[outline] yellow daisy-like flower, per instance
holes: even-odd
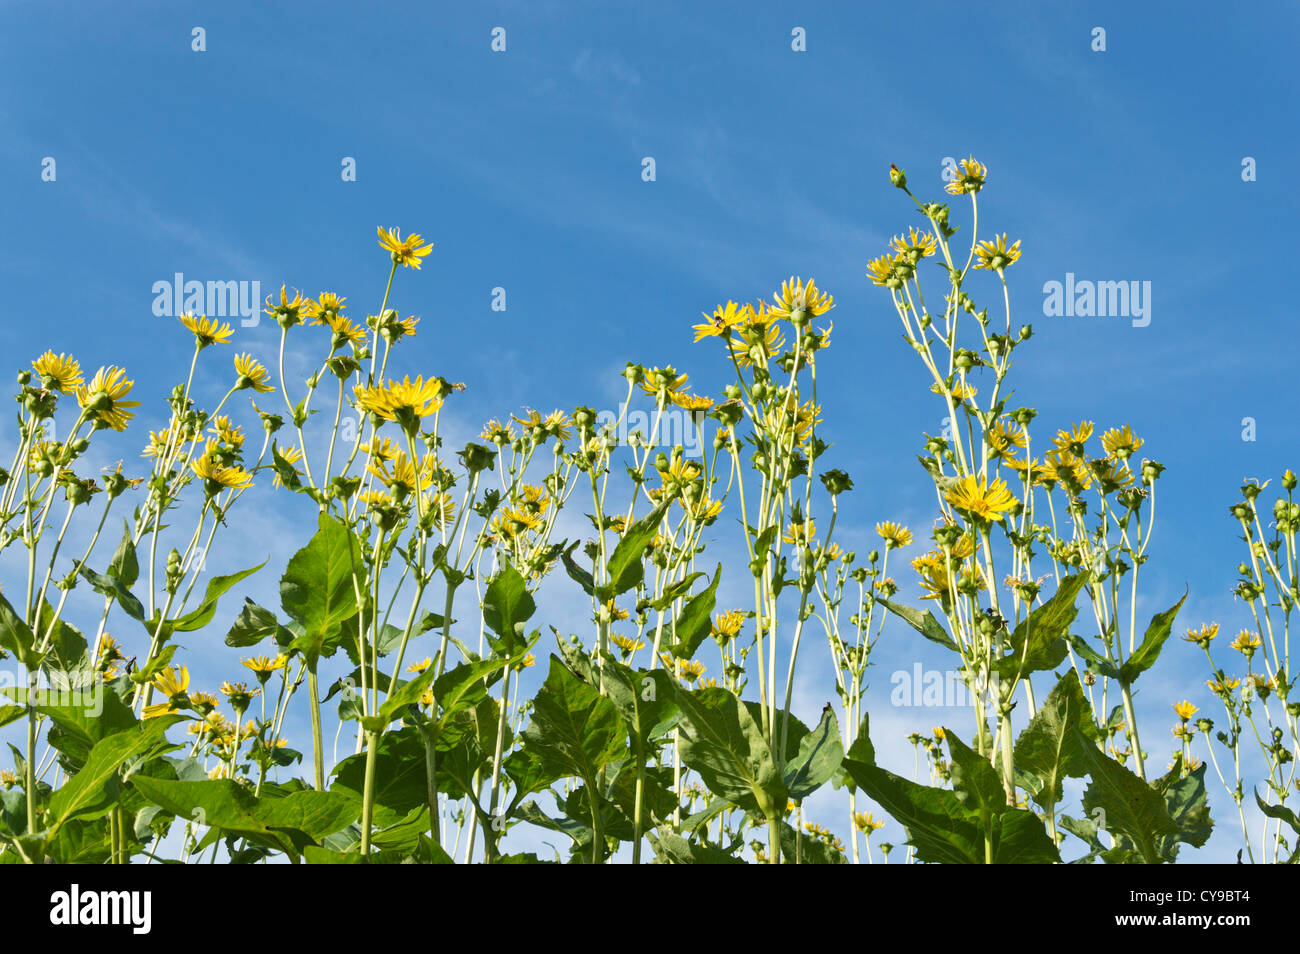
[[[712,635],[726,639],[733,639],[738,636],[747,615],[741,610],[732,610],[717,615],[714,619],[712,629]]]
[[[1135,436],[1129,425],[1125,425],[1121,428],[1111,429],[1102,435],[1101,440],[1104,450],[1112,457],[1120,459],[1127,459],[1144,444],[1143,439]]]
[[[482,440],[499,445],[509,444],[514,440],[515,435],[509,421],[502,423],[494,418],[486,423],[480,435]]]
[[[629,656],[634,653],[645,647],[646,644],[641,640],[623,636],[616,633],[610,633],[609,638],[624,654]]]
[[[446,528],[454,523],[455,519],[456,504],[451,494],[446,492],[434,496],[425,502],[425,512],[431,520],[434,527],[441,530]]]
[[[311,299],[304,298],[299,290],[295,289],[295,294],[291,299],[287,295],[287,286],[282,284],[279,304],[275,303],[273,295],[269,295],[265,300],[264,312],[276,319],[279,324],[286,329],[299,323],[302,315]]]
[[[226,343],[233,333],[231,326],[227,323],[221,323],[204,315],[196,319],[191,315],[187,313],[180,316],[181,323],[195,335],[197,345],[200,350],[215,344]]]
[[[931,730],[935,739],[941,741],[946,739],[946,731],[941,727],[936,727]]]
[[[247,668],[261,679],[266,677],[279,670],[283,669],[286,661],[286,657],[279,655],[273,658],[265,655],[261,655],[240,661]]]
[[[380,246],[391,253],[392,259],[395,263],[420,270],[423,258],[428,256],[433,248],[432,243],[421,246],[422,236],[416,233],[403,240],[400,235],[400,229],[385,229],[380,226],[377,230]]]
[[[1175,712],[1184,723],[1188,722],[1199,710],[1196,706],[1185,700],[1174,705]]]
[[[813,279],[809,279],[805,286],[801,278],[792,277],[783,283],[781,291],[773,296],[774,304],[770,312],[777,318],[793,319],[797,314],[806,317],[817,317],[831,310],[835,306],[832,296],[818,290]]]
[[[986,482],[985,478],[969,475],[959,480],[945,495],[945,499],[956,509],[980,520],[1001,521],[1005,513],[1015,508],[1018,502],[1003,480],[995,479],[991,484]]]
[[[75,393],[77,400],[88,418],[101,427],[107,427],[120,432],[125,430],[135,413],[127,409],[140,406],[140,402],[124,400],[133,388],[134,382],[126,378],[125,370],[116,366],[100,367],[88,386],[76,386]]]
[[[354,390],[358,407],[385,420],[401,423],[408,423],[434,414],[441,408],[445,391],[441,378],[430,378],[427,382],[421,375],[413,381],[407,375],[400,383],[390,379],[386,385],[370,386],[357,385]]]
[[[339,315],[345,308],[346,298],[339,296],[332,292],[322,292],[317,300],[307,299],[303,304],[303,313],[306,317],[314,319],[311,324],[326,324],[330,315]]]
[[[662,393],[666,395],[683,390],[687,385],[689,375],[684,373],[678,374],[675,368],[668,366],[661,369],[657,367],[646,370],[640,386],[645,393],[653,397]]]
[[[408,496],[418,490],[423,491],[431,486],[435,461],[434,456],[429,452],[420,463],[420,472],[417,476],[415,467],[405,451],[399,451],[391,460],[373,459],[367,470],[379,480],[400,499]]]
[[[1229,645],[1229,647],[1242,653],[1249,658],[1261,647],[1262,642],[1258,636],[1253,634],[1246,630],[1242,630],[1234,640]]]
[[[207,441],[205,453],[191,461],[191,468],[196,475],[208,483],[209,490],[215,490],[219,488],[244,489],[251,486],[253,475],[237,465],[224,465],[219,463],[215,455],[220,449],[214,441]]]
[[[218,439],[221,443],[237,449],[242,448],[245,441],[245,436],[241,426],[233,423],[226,415],[220,415],[213,420],[210,430]]]
[[[987,168],[972,156],[967,159],[961,161],[958,173],[952,180],[947,183],[945,190],[951,195],[960,195],[980,192],[987,176]]]
[[[267,393],[275,390],[274,386],[269,383],[269,373],[266,368],[257,361],[249,354],[237,354],[234,358],[234,365],[237,376],[236,390],[252,389],[260,393]]]
[[[1016,452],[1028,446],[1025,428],[1003,418],[986,431],[984,439],[990,450],[991,457],[996,460],[1010,462],[1014,459]]]
[[[698,412],[710,410],[713,405],[712,399],[701,395],[692,395],[678,392],[670,395],[671,402],[681,408],[690,412]]]
[[[904,526],[893,522],[883,522],[876,525],[876,531],[886,543],[888,549],[906,546],[912,542],[913,536],[910,530]]]
[[[536,409],[528,409],[525,419],[511,414],[511,419],[533,433],[534,437],[539,441],[549,436],[555,437],[560,440],[567,440],[572,436],[571,423],[567,415],[557,409],[544,417]]]
[[[1201,626],[1199,630],[1195,630],[1189,629],[1183,639],[1186,641],[1194,643],[1203,648],[1209,647],[1210,642],[1218,635],[1219,623],[1208,623]]]
[[[888,287],[892,289],[901,288],[904,279],[896,273],[897,260],[894,256],[884,255],[868,262],[867,273],[874,285]]]
[[[705,323],[694,325],[695,339],[696,343],[708,337],[725,336],[730,329],[747,322],[752,314],[752,309],[747,305],[740,306],[729,300],[725,306],[719,305],[712,314],[702,313],[706,319]]]
[[[332,343],[334,348],[342,347],[344,344],[359,345],[366,341],[367,333],[365,329],[355,324],[343,314],[333,311],[322,312],[322,317],[312,324],[327,324],[333,333],[333,339]]]
[[[544,526],[544,520],[540,517],[523,509],[506,507],[499,511],[489,528],[490,534],[512,540],[527,532],[537,530]]]
[[[179,706],[173,704],[172,700],[186,693],[189,683],[189,675],[187,667],[179,667],[167,666],[152,679],[153,687],[169,701],[144,707],[141,715],[146,719],[159,717],[175,711],[179,711]]]
[[[955,382],[951,389],[944,388],[937,382],[929,386],[932,392],[939,395],[951,395],[954,404],[959,404],[976,396],[978,392],[976,388]]]
[[[816,532],[815,521],[808,519],[800,523],[791,522],[782,535],[782,540],[788,544],[798,546],[808,545],[815,536]]]
[[[41,386],[47,389],[57,391],[63,394],[72,394],[77,386],[83,383],[82,373],[78,362],[70,356],[62,353],[56,355],[50,350],[32,362],[33,369],[41,379]]]
[[[1238,687],[1241,681],[1239,678],[1225,676],[1220,680],[1213,680],[1207,681],[1207,687],[1217,695],[1225,695]]]
[[[900,256],[904,257],[913,264],[924,258],[935,255],[937,250],[937,238],[929,232],[919,232],[914,228],[910,228],[907,237],[900,235],[894,237],[890,243],[891,248]]]
[[[755,358],[761,356],[767,361],[779,354],[784,346],[785,340],[778,324],[773,323],[765,326],[755,326],[752,330],[747,328],[741,336],[729,339],[728,344],[737,365],[741,368],[748,368],[753,364]]]
[[[872,832],[880,829],[884,827],[885,823],[874,819],[872,812],[864,813],[855,813],[854,818],[855,827],[869,836]]]
[[[407,667],[406,672],[409,674],[419,675],[426,671],[431,666],[432,662],[431,657],[427,657],[423,660]]]
[[[978,243],[975,252],[977,260],[974,268],[1001,271],[1018,261],[1021,254],[1020,247],[1020,240],[1016,240],[1013,244],[1007,246],[1007,234]]]
[[[1043,475],[1039,482],[1046,485],[1060,482],[1068,488],[1072,485],[1085,489],[1092,485],[1092,473],[1083,458],[1077,456],[1067,449],[1058,449],[1047,453],[1044,460]]]

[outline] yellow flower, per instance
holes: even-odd
[[[426,454],[420,465],[420,472],[417,476],[415,467],[405,451],[399,451],[391,460],[373,459],[367,470],[381,481],[401,499],[419,490],[423,491],[431,486],[435,460],[432,454]]]
[[[891,241],[890,246],[901,257],[905,257],[910,263],[914,264],[922,258],[929,257],[935,255],[937,250],[937,241],[934,235],[927,232],[919,232],[914,228],[910,228],[906,239],[901,235],[895,236]]]
[[[72,394],[75,388],[83,383],[82,374],[78,362],[70,356],[61,353],[56,356],[52,351],[48,351],[31,363],[36,373],[41,377],[41,387],[65,394]]]
[[[1053,441],[1058,449],[1068,451],[1076,455],[1082,455],[1086,444],[1093,432],[1093,423],[1089,421],[1082,421],[1070,431],[1058,430],[1057,434]]]
[[[1218,635],[1219,624],[1215,623],[1203,624],[1199,630],[1195,630],[1189,629],[1186,636],[1183,637],[1185,641],[1191,642],[1206,648],[1213,639]]]
[[[968,193],[976,193],[980,191],[986,179],[987,173],[986,167],[972,157],[960,162],[960,172],[944,187],[950,195],[962,195]]]
[[[539,442],[549,435],[560,440],[568,440],[572,433],[569,418],[564,413],[557,409],[543,418],[540,412],[534,409],[529,409],[525,418],[520,418],[512,414],[510,418],[532,432],[534,438]]]
[[[400,236],[400,230],[395,228],[386,230],[380,226],[377,230],[380,246],[390,252],[394,263],[417,269],[421,268],[421,259],[428,256],[433,248],[432,244],[421,246],[421,234],[413,234],[404,240]]]
[[[646,370],[640,386],[644,392],[652,397],[682,390],[686,387],[689,376],[685,373],[679,374],[670,365],[661,369],[657,367]]]
[[[194,473],[209,484],[209,489],[219,488],[244,489],[252,484],[253,475],[237,465],[222,465],[215,456],[220,450],[214,441],[208,441],[204,454],[190,462]]]
[[[167,666],[152,679],[152,686],[166,698],[168,702],[145,706],[142,712],[143,718],[147,719],[159,717],[175,711],[179,711],[179,706],[173,704],[172,700],[185,694],[189,684],[188,668],[182,666],[178,669],[172,666]]]
[[[456,505],[451,493],[443,492],[432,497],[425,502],[425,512],[432,521],[434,527],[441,530],[455,522]]]
[[[424,672],[431,666],[432,662],[431,657],[427,657],[423,660],[407,667],[406,673],[418,675]]]
[[[702,313],[706,319],[705,323],[694,325],[696,343],[708,337],[725,336],[730,329],[747,321],[749,316],[752,312],[749,305],[740,306],[729,300],[725,306],[718,306],[711,315]]]
[[[945,495],[945,499],[956,509],[966,513],[980,520],[1001,521],[1005,513],[1014,509],[1018,502],[1003,480],[996,479],[989,485],[985,478],[969,475],[959,480]]]
[[[1240,684],[1241,680],[1237,678],[1224,676],[1222,679],[1207,681],[1207,687],[1217,695],[1223,695],[1237,688]]]
[[[490,532],[498,536],[513,539],[526,532],[540,529],[544,525],[544,521],[538,516],[523,509],[504,507],[495,517],[490,527]]]
[[[817,317],[831,310],[834,306],[833,297],[818,290],[812,278],[805,286],[801,278],[792,277],[787,281],[783,282],[781,291],[773,296],[775,303],[771,310],[773,316],[792,320],[796,318]]]
[[[680,393],[674,393],[669,396],[673,404],[690,412],[707,411],[714,405],[712,399],[701,395],[692,395]]]
[[[746,616],[742,610],[733,610],[716,615],[712,629],[712,635],[726,639],[733,639],[738,636]]]
[[[486,423],[480,435],[481,439],[495,444],[502,445],[511,443],[515,436],[509,421],[503,424],[494,418]]]
[[[868,262],[867,273],[874,285],[888,287],[892,289],[901,288],[905,276],[900,276],[897,272],[898,261],[894,256],[884,255]]]
[[[1243,629],[1234,640],[1228,646],[1242,653],[1249,658],[1253,655],[1255,651],[1261,647],[1262,643],[1259,637]]]
[[[808,518],[802,523],[791,522],[782,536],[783,541],[789,544],[801,546],[809,544],[816,534],[815,522]]]
[[[737,364],[741,368],[749,368],[754,362],[754,358],[760,355],[769,360],[779,354],[784,346],[784,336],[777,324],[773,323],[765,326],[756,326],[753,330],[745,329],[741,336],[729,339],[728,344]]]
[[[609,638],[627,657],[645,647],[645,643],[641,640],[627,637],[614,633],[610,633]]]
[[[912,542],[913,537],[911,531],[904,526],[891,522],[883,522],[876,525],[876,531],[886,543],[888,549],[906,546]]]
[[[1127,459],[1143,445],[1144,441],[1133,434],[1130,425],[1125,425],[1121,428],[1111,429],[1103,434],[1101,439],[1103,447],[1112,458]]]
[[[181,323],[195,335],[197,346],[201,350],[214,344],[226,343],[232,334],[232,327],[227,323],[221,323],[204,315],[196,319],[191,315],[187,313],[180,316]]]
[[[245,437],[241,426],[234,424],[226,415],[220,415],[213,420],[211,430],[217,437],[220,442],[236,449],[241,449],[245,441]]]
[[[333,333],[333,347],[337,348],[345,344],[360,345],[366,341],[367,334],[365,329],[353,323],[350,319],[338,312],[328,311],[321,313],[321,317],[312,324],[327,324]]]
[[[443,403],[444,383],[441,378],[431,378],[426,382],[421,375],[412,382],[408,375],[400,383],[390,379],[386,385],[370,386],[357,385],[354,389],[358,406],[367,413],[374,414],[383,419],[405,424],[432,415],[440,409]]]
[[[307,299],[303,304],[302,312],[305,316],[314,319],[311,324],[325,324],[331,314],[337,315],[345,309],[346,298],[331,292],[322,292],[317,300]]]
[[[1013,244],[1008,247],[1006,233],[992,240],[988,240],[978,243],[974,253],[978,260],[975,265],[975,269],[985,269],[1000,271],[1015,263],[1020,258],[1020,240],[1016,240]]]
[[[275,390],[274,386],[269,383],[269,374],[266,368],[257,361],[249,354],[237,354],[234,358],[234,366],[237,374],[236,391],[249,388],[261,393],[267,393]]]
[[[286,329],[299,323],[302,314],[307,308],[310,299],[304,298],[296,288],[292,300],[287,295],[287,285],[282,285],[279,304],[274,303],[273,296],[268,296],[265,300],[266,307],[263,312],[275,318],[282,328]]]
[[[959,404],[976,396],[978,392],[976,388],[956,382],[951,389],[947,389],[937,382],[931,385],[930,389],[933,393],[941,395],[950,395],[955,404]]]
[[[88,386],[76,386],[75,393],[78,403],[86,413],[87,418],[95,421],[97,425],[119,431],[124,431],[135,413],[127,408],[139,407],[140,402],[123,400],[132,390],[134,382],[127,379],[125,370],[116,366],[100,367]]]
[[[1045,456],[1043,475],[1039,482],[1046,484],[1063,483],[1068,487],[1073,484],[1085,489],[1092,485],[1092,473],[1082,458],[1065,449],[1049,451]]]
[[[989,448],[993,459],[1011,462],[1017,451],[1026,447],[1027,439],[1024,427],[1004,419],[998,421],[986,431],[984,439]]]
[[[1176,713],[1184,723],[1188,722],[1199,709],[1188,701],[1184,701],[1173,705]]]
[[[864,813],[856,813],[854,816],[854,822],[858,830],[870,835],[870,833],[884,827],[885,822],[875,820],[871,812]]]

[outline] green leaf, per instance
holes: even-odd
[[[490,686],[496,681],[495,674],[521,661],[523,653],[509,659],[494,659],[460,664],[440,675],[433,684],[433,693],[440,712],[439,727],[445,726],[456,713],[473,708],[485,697]]]
[[[170,628],[175,631],[187,632],[198,630],[209,624],[214,617],[220,597],[241,581],[255,573],[267,564],[263,563],[232,574],[210,578],[202,601],[196,609],[170,622]]]
[[[658,863],[671,864],[745,864],[744,860],[713,845],[694,842],[674,833],[669,827],[665,826],[649,836]]]
[[[897,616],[905,621],[924,637],[955,652],[960,652],[959,648],[930,610],[923,614],[918,610],[878,597],[877,601]]]
[[[613,701],[599,694],[597,689],[578,680],[556,656],[551,656],[548,677],[533,701],[532,720],[522,734],[523,746],[540,760],[543,767],[553,778],[577,777],[591,784],[602,767],[624,759],[626,752],[624,729]]]
[[[721,573],[721,564],[719,563],[711,584],[705,589],[688,600],[674,623],[675,641],[668,647],[670,652],[679,659],[691,660],[703,641],[710,635],[712,627],[712,616],[716,603],[716,593]]]
[[[22,617],[17,613],[4,596],[0,593],[0,647],[13,654],[16,659],[30,671],[36,671],[40,666],[45,654],[36,651],[36,638]]]
[[[163,647],[143,668],[131,674],[132,681],[139,685],[143,685],[151,680],[158,673],[168,666],[178,647],[174,644]]]
[[[1133,843],[1146,863],[1155,864],[1162,860],[1157,845],[1160,836],[1177,834],[1180,829],[1170,816],[1161,794],[1118,762],[1092,745],[1081,732],[1076,730],[1075,737],[1091,781],[1082,800],[1084,810],[1103,830],[1124,835]]]
[[[581,586],[586,594],[590,595],[594,594],[594,583],[591,573],[576,563],[572,555],[574,550],[580,545],[581,541],[576,541],[570,546],[561,552],[561,559],[567,574]]]
[[[165,716],[105,737],[93,746],[84,766],[53,794],[49,802],[46,826],[52,837],[64,823],[75,817],[82,817],[106,810],[116,798],[119,785],[118,773],[123,763],[165,740],[165,732],[170,725],[183,720],[178,716]]]
[[[1099,654],[1081,637],[1072,635],[1068,638],[1075,651],[1081,655],[1088,664],[1088,669],[1098,675],[1115,679],[1120,678],[1120,670],[1104,657]]]
[[[386,725],[398,716],[401,710],[418,702],[425,691],[434,681],[437,675],[436,668],[431,666],[409,681],[399,684],[381,705],[377,714]]]
[[[821,719],[816,727],[801,739],[797,753],[785,766],[784,780],[790,800],[801,801],[832,778],[841,767],[844,755],[838,723],[832,707],[828,704],[824,707]]]
[[[397,731],[386,733],[380,738],[375,754],[376,769],[374,799],[376,804],[402,814],[428,805],[428,797],[424,742],[415,725]],[[363,794],[367,754],[363,752],[347,756],[337,764],[330,791],[349,790],[359,798]]]
[[[770,818],[783,812],[788,796],[785,782],[778,773],[773,755],[760,727],[741,700],[723,687],[691,691],[679,689],[676,696],[680,712],[682,761],[700,774],[710,791],[749,811],[755,811]]]
[[[1006,793],[998,774],[988,759],[978,754],[963,743],[954,731],[944,727],[944,737],[948,744],[951,757],[951,778],[953,791],[959,802],[977,818],[981,829],[989,825],[994,817],[1007,811]]]
[[[1031,789],[1031,798],[1050,813],[1063,797],[1062,780],[1067,777],[1083,777],[1086,773],[1076,735],[1080,728],[1080,721],[1084,711],[1090,711],[1076,672],[1072,667],[1058,682],[1016,742],[1014,749],[1014,759],[1017,769],[1035,776],[1039,783],[1037,789]]]
[[[124,532],[122,539],[114,553],[107,569],[107,573],[116,577],[127,587],[132,586],[138,578],[139,570],[136,551],[128,523],[124,518],[123,523]]]
[[[303,838],[317,842],[355,822],[361,814],[361,799],[351,792],[302,790],[275,797],[257,797],[245,786],[231,780],[175,781],[135,776],[131,782],[147,799],[179,817],[196,820],[203,825],[229,833],[260,837],[261,842],[272,842],[295,857],[306,846]]]
[[[1150,668],[1156,661],[1165,642],[1169,637],[1175,617],[1189,594],[1185,592],[1184,597],[1168,610],[1154,615],[1146,631],[1142,642],[1120,669],[1119,680],[1127,685],[1131,685],[1141,673]]]
[[[993,667],[1003,678],[1014,681],[1021,674],[1053,669],[1064,661],[1068,653],[1067,637],[1069,628],[1077,614],[1076,600],[1087,581],[1087,573],[1077,573],[1062,580],[1056,592],[1048,601],[1031,611],[1009,636],[1010,654],[994,660]]]
[[[1295,864],[1300,857],[1300,820],[1293,811],[1284,805],[1267,803],[1260,798],[1258,791],[1254,792],[1257,805],[1262,813],[1267,817],[1284,821],[1297,835],[1296,847],[1286,863]]]
[[[643,555],[657,533],[663,517],[673,500],[666,497],[649,513],[629,526],[617,544],[607,563],[608,584],[600,588],[602,598],[606,600],[617,596],[641,583],[644,575]]]
[[[507,559],[503,566],[490,582],[483,599],[482,608],[484,623],[504,641],[501,649],[504,655],[511,656],[516,653],[516,641],[524,639],[526,623],[536,611],[536,606],[523,578]]]
[[[131,593],[126,582],[112,572],[101,574],[82,564],[78,571],[90,584],[95,591],[103,595],[115,598],[118,604],[128,616],[139,621],[145,621],[145,610],[139,599]]]
[[[246,648],[257,644],[269,636],[274,636],[279,645],[286,646],[293,641],[293,635],[279,623],[275,613],[257,604],[251,598],[246,598],[244,606],[225,638],[226,646],[238,648]]]
[[[670,676],[662,669],[648,670],[635,670],[613,659],[606,659],[604,668],[606,692],[617,708],[627,728],[635,753],[647,756],[651,754],[652,740],[667,731],[675,722],[678,711],[675,686]]]
[[[820,839],[806,832],[800,832],[786,822],[782,822],[780,829],[780,843],[784,862],[789,863],[812,864],[849,864],[843,852],[828,845]]]
[[[304,635],[293,644],[304,651],[310,666],[322,656],[332,656],[336,650],[342,624],[359,611],[352,573],[362,571],[362,557],[355,535],[340,521],[322,512],[319,518],[317,531],[308,544],[291,558],[280,584],[282,606],[288,616],[302,626]]]
[[[1157,840],[1157,850],[1166,862],[1172,863],[1176,860],[1179,842],[1202,848],[1212,834],[1213,826],[1204,778],[1207,767],[1203,764],[1183,778],[1179,776],[1177,769],[1171,771],[1152,785],[1163,795],[1167,811],[1178,827],[1178,834],[1171,836],[1163,836]]]

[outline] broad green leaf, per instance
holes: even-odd
[[[1090,712],[1076,672],[1071,668],[1058,682],[1016,742],[1014,749],[1014,759],[1017,769],[1035,776],[1040,784],[1030,793],[1035,802],[1050,813],[1063,797],[1062,780],[1067,777],[1083,777],[1086,773],[1077,745],[1076,735],[1084,712]]]
[[[241,648],[251,647],[269,636],[275,637],[277,644],[282,647],[292,642],[294,637],[286,628],[280,625],[275,614],[246,597],[244,606],[225,638],[226,646]]]
[[[911,626],[924,637],[955,652],[960,652],[959,648],[930,610],[922,613],[918,610],[878,597],[877,601]]]
[[[647,548],[656,535],[663,517],[673,500],[666,497],[645,516],[631,524],[626,530],[615,547],[607,562],[608,583],[600,587],[602,599],[608,600],[633,588],[642,582],[644,571],[643,557]]]
[[[535,614],[536,606],[523,578],[508,560],[489,583],[483,599],[482,610],[485,624],[500,637],[503,643],[501,650],[506,656],[513,656],[517,651],[517,643],[524,639],[526,622]]]
[[[1292,810],[1283,805],[1266,803],[1259,795],[1257,790],[1254,795],[1258,807],[1265,816],[1285,822],[1296,834],[1295,850],[1287,860],[1288,864],[1295,864],[1300,857],[1300,820]]]
[[[952,729],[944,727],[944,737],[948,744],[951,757],[951,778],[953,791],[960,803],[976,817],[981,829],[989,824],[995,816],[1007,811],[1006,794],[998,773],[987,759],[965,745]]]
[[[0,594],[0,647],[13,654],[16,659],[30,671],[34,671],[40,667],[44,654],[37,651],[35,637],[30,628],[2,594]]]
[[[1103,830],[1124,835],[1133,843],[1146,863],[1155,864],[1162,861],[1156,842],[1161,836],[1178,834],[1179,828],[1169,814],[1162,795],[1125,767],[1092,745],[1081,732],[1076,730],[1076,738],[1090,781],[1082,802],[1085,813],[1096,821]]]
[[[841,767],[844,755],[838,723],[831,705],[825,705],[819,724],[801,739],[797,753],[785,766],[784,778],[789,798],[800,802],[832,778]]]
[[[787,787],[778,772],[772,752],[757,723],[746,706],[728,690],[720,687],[691,691],[680,689],[677,694],[680,716],[682,761],[700,774],[710,791],[749,811],[755,811],[769,818],[783,811],[788,797]]]
[[[625,732],[614,703],[599,693],[597,689],[578,680],[557,657],[552,655],[547,680],[533,700],[532,720],[522,734],[524,747],[540,759],[543,766],[557,777],[576,777],[590,783],[602,767],[622,759],[626,756]]]
[[[1212,834],[1213,826],[1204,778],[1207,767],[1203,764],[1184,777],[1180,777],[1177,770],[1173,770],[1153,784],[1154,788],[1163,795],[1167,811],[1178,827],[1178,834],[1170,836],[1163,836],[1157,840],[1157,850],[1166,862],[1172,863],[1176,860],[1179,842],[1202,848]]]
[[[123,536],[108,565],[107,573],[116,577],[127,587],[132,586],[138,578],[139,570],[137,556],[130,528],[125,518],[123,524],[124,531]]]
[[[1087,573],[1077,573],[1062,580],[1055,594],[1045,603],[1031,611],[1009,636],[1010,654],[994,660],[994,668],[1004,679],[1013,680],[1021,674],[1053,669],[1066,659],[1068,652],[1067,636],[1069,628],[1077,614],[1076,601],[1087,580]]]
[[[673,864],[746,864],[744,860],[713,845],[694,842],[674,833],[669,827],[665,826],[649,836],[656,856],[656,863]]]
[[[165,731],[182,718],[178,716],[165,716],[102,738],[93,746],[84,766],[55,791],[49,802],[46,827],[53,836],[62,824],[75,817],[91,815],[106,810],[116,796],[119,785],[118,773],[123,763],[165,740]]]
[[[710,635],[712,627],[712,616],[716,603],[716,593],[721,573],[721,564],[719,563],[711,584],[705,589],[688,600],[674,623],[674,641],[668,650],[679,659],[691,660],[703,641]]]
[[[1142,672],[1150,668],[1155,662],[1165,642],[1170,635],[1174,619],[1187,597],[1187,593],[1171,608],[1154,616],[1145,633],[1142,642],[1120,669],[1120,681],[1126,684],[1132,684]]]
[[[170,622],[171,630],[185,632],[198,630],[209,624],[214,617],[220,597],[241,581],[255,573],[267,564],[265,560],[262,564],[228,575],[216,576],[209,579],[203,599],[196,609]]]
[[[1115,679],[1119,679],[1121,674],[1119,668],[1098,653],[1081,636],[1071,636],[1069,640],[1074,649],[1088,663],[1088,669],[1097,675]]]
[[[303,635],[293,643],[303,650],[310,664],[314,665],[321,655],[332,656],[337,648],[341,625],[359,611],[352,573],[362,573],[362,557],[355,535],[339,520],[323,513],[319,517],[317,531],[308,544],[291,558],[280,584],[282,607],[289,617],[303,627]]]
[[[98,573],[83,564],[79,568],[79,572],[90,584],[95,591],[106,596],[113,597],[128,616],[139,621],[145,621],[145,610],[139,599],[132,594],[124,580],[112,573]]]
[[[676,690],[671,678],[664,670],[635,670],[613,659],[607,659],[604,667],[606,692],[617,708],[628,730],[634,752],[649,756],[654,739],[668,730],[675,722],[677,714]]]
[[[400,814],[428,805],[427,779],[424,743],[416,727],[410,726],[397,731],[385,733],[380,739],[376,750],[375,803]],[[363,752],[345,757],[336,767],[331,791],[349,790],[360,798],[364,791],[365,769],[367,754]]]
[[[581,540],[574,542],[571,546],[561,551],[561,560],[569,577],[579,583],[586,594],[590,595],[594,594],[594,583],[591,573],[579,565],[573,558],[573,551],[580,545]]]
[[[848,860],[842,851],[828,845],[818,838],[807,832],[800,832],[786,822],[782,822],[780,828],[780,843],[784,862],[791,864],[848,864]]]

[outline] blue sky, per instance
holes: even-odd
[[[1148,442],[1141,452],[1165,463],[1143,609],[1164,609],[1190,588],[1181,625],[1216,619],[1233,632],[1246,616],[1230,592],[1241,551],[1227,510],[1245,477],[1269,478],[1296,464],[1297,425],[1285,390],[1294,362],[1285,252],[1297,210],[1288,170],[1298,142],[1287,118],[1297,97],[1293,58],[1300,16],[1292,3],[1260,2],[1245,15],[1197,17],[1175,3],[1004,4],[615,4],[533,2],[456,5],[65,3],[0,3],[0,166],[7,231],[0,239],[0,348],[15,369],[46,349],[73,352],[85,368],[124,363],[135,379],[142,426],[162,424],[162,398],[187,367],[192,338],[151,311],[154,282],[186,277],[338,291],[362,314],[377,307],[389,263],[373,241],[377,224],[421,232],[436,245],[422,272],[399,274],[394,306],[424,319],[402,369],[467,383],[454,408],[466,438],[486,419],[526,406],[615,408],[625,361],[678,366],[702,393],[716,393],[727,369],[712,349],[691,346],[690,324],[720,301],[768,297],[788,275],[811,275],[836,297],[834,343],[818,378],[833,459],[857,484],[843,508],[844,545],[869,550],[877,520],[929,524],[933,492],[914,456],[942,415],[884,293],[864,277],[864,265],[917,216],[885,178],[890,161],[905,167],[917,194],[939,198],[943,157],[977,156],[991,170],[980,208],[985,227],[1022,239],[1023,259],[1009,272],[1015,316],[1036,330],[1012,374],[1018,402],[1038,408],[1038,435],[1086,418],[1104,428],[1129,422]],[[1045,317],[1042,284],[1070,273],[1079,279],[1151,281],[1151,324],[1137,329],[1127,319]],[[1164,764],[1174,694],[1215,710],[1197,650],[1178,640],[1141,686],[1147,745]],[[246,565],[270,556],[276,575],[295,546],[295,516],[267,493],[253,501],[262,529],[242,545],[228,538],[213,565]],[[947,661],[890,626],[872,679],[884,710],[890,670]],[[1211,789],[1221,829],[1197,860],[1229,859],[1238,845],[1218,781]],[[272,359],[279,331],[269,320],[237,330],[233,349]],[[900,734],[944,721],[934,712],[881,711]],[[235,660],[216,635],[193,650],[228,671]],[[199,380],[216,392],[229,370],[223,352]],[[816,683],[800,683],[808,718],[816,715]],[[505,27],[507,51],[492,53],[490,30]],[[1256,159],[1258,181],[1242,182],[1242,158]],[[357,181],[341,180],[343,157],[356,159]],[[792,28],[805,28],[807,51],[791,50]],[[493,288],[506,288],[507,310],[491,310]],[[41,181],[43,158],[54,157],[58,179]],[[644,156],[655,157],[656,181],[641,180]],[[275,593],[271,570],[248,593]],[[1090,49],[1096,26],[1106,29],[1106,52]],[[191,50],[192,28],[205,29],[206,51]],[[1255,441],[1242,441],[1244,417],[1256,420]]]

